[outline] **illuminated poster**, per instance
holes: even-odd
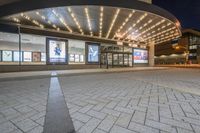
[[[88,62],[99,62],[99,46],[97,45],[88,45]]]
[[[65,41],[49,40],[49,62],[52,63],[65,63],[66,61],[66,43]]]
[[[40,62],[41,60],[41,53],[39,52],[33,52],[32,54],[33,58],[33,62]]]
[[[32,60],[32,53],[30,52],[24,52],[23,61],[26,62],[31,62]]]
[[[134,63],[148,63],[148,51],[143,49],[134,49],[133,56]]]
[[[12,51],[2,51],[2,60],[5,61],[12,61]]]
[[[84,62],[84,55],[80,55],[80,62]]]
[[[70,54],[69,60],[70,62],[74,62],[75,61],[75,57],[74,54]]]
[[[0,61],[2,61],[1,54],[2,51],[0,51]]]
[[[41,53],[41,61],[44,62],[46,61],[46,53]]]
[[[79,62],[79,55],[77,54],[75,54],[75,62]]]
[[[14,51],[14,58],[13,58],[15,62],[23,61],[22,60],[22,52],[16,51]],[[19,57],[20,55],[21,52],[21,57]],[[18,59],[21,58],[21,60]]]

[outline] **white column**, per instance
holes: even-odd
[[[155,52],[154,46],[155,46],[154,42],[150,42],[149,45],[149,66],[152,66],[150,67],[154,66],[154,53],[155,55],[154,50]]]

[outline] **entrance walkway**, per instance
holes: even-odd
[[[126,70],[126,72],[119,71],[115,72],[102,72],[98,74],[95,71],[90,74],[80,74],[62,73],[66,71],[56,71],[63,75],[59,76],[54,71],[51,78],[50,75],[35,76],[37,75],[24,74],[25,78],[12,78],[0,78],[0,133],[38,133],[55,131],[59,133],[68,133],[76,131],[78,133],[200,133],[200,94],[200,69],[178,69],[174,68],[156,69],[156,71],[153,69],[146,71],[138,71]],[[195,90],[190,93],[184,90]],[[34,72],[38,74],[39,72]]]

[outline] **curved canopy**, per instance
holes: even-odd
[[[68,33],[78,35],[108,39],[125,42],[143,42],[147,43],[153,41],[156,43],[160,43],[171,39],[178,38],[181,34],[180,29],[180,25],[177,19],[172,15],[168,12],[156,6],[138,1],[128,0],[121,1],[121,0],[110,1],[104,0],[100,1],[80,0],[68,0],[67,2],[63,0],[58,0],[53,2],[50,0],[46,0],[38,2],[37,3],[31,0],[27,4],[27,1],[17,0],[13,0],[15,1],[7,4],[3,4],[0,10],[0,16],[5,16],[1,18],[6,21],[18,23],[22,25],[35,26],[45,29],[51,29]],[[17,6],[21,8],[14,8],[14,10],[8,11],[7,10],[12,7],[16,7]],[[2,13],[1,11],[6,7],[6,12]],[[9,15],[14,13],[14,15]]]

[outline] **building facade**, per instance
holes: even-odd
[[[116,0],[113,2],[105,0],[100,1],[87,1],[89,0],[76,1],[72,0],[67,2],[61,0],[57,0],[56,2],[45,0],[40,3],[40,1],[31,0],[28,2],[20,0],[5,4],[0,4],[0,72],[15,71],[44,70],[67,69],[94,68],[124,67],[145,66],[154,66],[154,45],[169,40],[177,38],[181,36],[179,21],[171,14],[165,10],[162,9],[151,4],[151,1],[144,2],[129,0]]]
[[[155,46],[155,63],[158,64],[185,64],[186,62],[186,58],[188,58],[188,62],[186,63],[200,64],[200,33],[198,30],[190,29],[184,29],[182,32],[182,37],[177,40],[174,40],[162,43]],[[176,49],[175,47],[180,45],[180,49]],[[186,50],[189,53],[187,54],[186,55]]]

